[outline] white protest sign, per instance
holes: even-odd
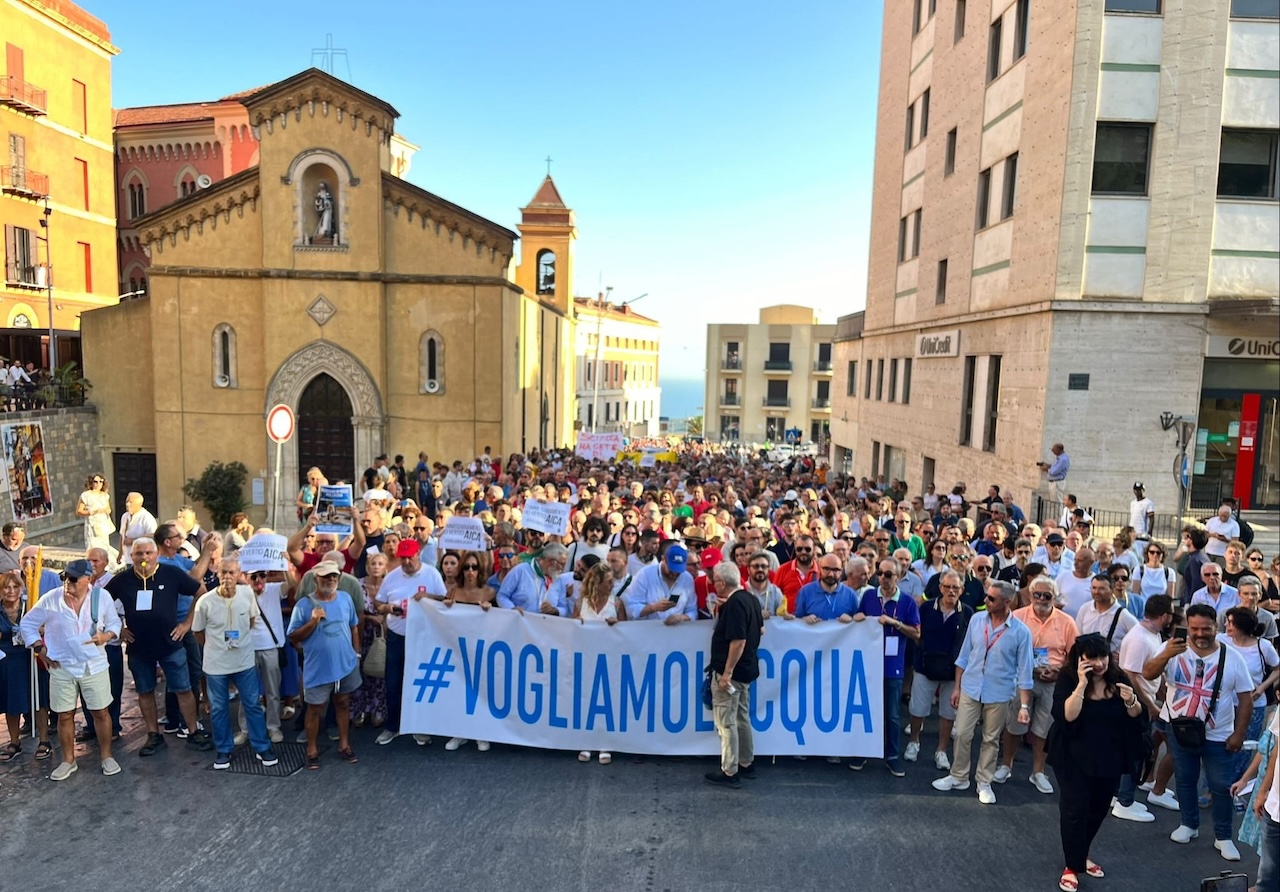
[[[592,750],[670,755],[715,755],[721,751],[711,715],[699,695],[714,623],[689,622],[671,626],[649,621],[582,623],[564,618],[458,604],[451,608],[426,600],[409,604],[400,731],[573,751]],[[749,693],[756,756],[805,754],[881,758],[884,744],[884,637],[879,623],[792,623],[768,620],[758,653],[760,675]]]
[[[578,435],[576,450],[578,455],[589,460],[611,460],[623,449],[623,436],[619,433],[595,433],[583,432]]]
[[[472,517],[454,517],[449,519],[438,541],[439,547],[446,550],[477,551],[483,551],[487,549],[483,524],[480,519]]]
[[[260,533],[253,536],[236,552],[241,570],[246,573],[265,571],[284,571],[287,565],[287,539],[282,535]]]
[[[564,503],[552,502],[529,501],[523,506],[522,517],[522,527],[560,536],[567,535],[570,505]]]
[[[643,453],[640,460],[639,467],[648,468],[652,468],[656,466],[656,451],[647,449]]]

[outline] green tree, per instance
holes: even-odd
[[[692,416],[687,419],[687,423],[686,432],[688,436],[701,436],[703,433],[703,416]]]
[[[247,503],[242,490],[249,474],[246,466],[239,462],[224,463],[215,461],[208,466],[199,478],[188,480],[182,489],[188,499],[202,504],[209,510],[215,529],[229,528],[231,515],[245,510]]]

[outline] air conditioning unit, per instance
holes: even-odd
[[[215,386],[219,388],[227,388],[230,386],[231,382],[230,378],[224,374],[217,374],[214,380]]]
[[[206,174],[201,174],[196,180],[197,187],[202,190],[210,187],[213,182],[212,178]]]
[[[426,381],[424,390],[429,394],[437,394],[440,390],[440,383],[436,379],[431,379]]]

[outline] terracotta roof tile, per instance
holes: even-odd
[[[556,187],[550,175],[547,175],[528,207],[567,208]]]
[[[115,113],[115,126],[120,127],[191,122],[213,119],[206,102],[118,109]]]

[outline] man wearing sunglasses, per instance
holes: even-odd
[[[1013,611],[1013,616],[1027,625],[1032,635],[1033,669],[1032,712],[1030,721],[1023,724],[1015,713],[1019,704],[1011,703],[1011,721],[1007,724],[1004,737],[1004,759],[993,775],[994,782],[1003,783],[1011,777],[1013,765],[1022,740],[1029,731],[1032,737],[1032,771],[1028,780],[1040,793],[1053,794],[1053,787],[1045,772],[1046,758],[1045,742],[1053,721],[1051,711],[1054,691],[1059,673],[1078,635],[1076,624],[1066,613],[1056,608],[1057,589],[1054,580],[1039,576],[1030,586],[1032,605]]]
[[[884,653],[885,763],[893,777],[904,777],[905,773],[899,760],[901,729],[901,699],[908,641],[919,643],[920,634],[920,616],[916,601],[902,592],[898,584],[902,569],[901,562],[893,557],[880,561],[877,574],[879,585],[863,594],[855,620],[860,622],[870,617],[876,617],[883,630]],[[849,767],[855,771],[864,768],[866,760],[854,758]]]
[[[976,777],[979,801],[987,806],[996,802],[992,788],[1002,732],[1008,723],[1011,702],[1018,702],[1016,714],[1018,722],[1030,722],[1034,664],[1032,635],[1026,625],[1009,612],[1017,590],[1009,583],[993,581],[986,586],[985,611],[978,612],[969,624],[956,663],[956,683],[951,705],[957,709],[955,754],[950,773],[932,783],[938,791],[966,790],[969,786],[973,735],[980,717],[984,726]]]
[[[773,581],[782,591],[787,603],[787,611],[795,614],[798,594],[803,587],[817,581],[818,575],[815,559],[816,546],[813,538],[807,535],[801,535],[794,540],[794,559],[781,564],[774,576]]]
[[[1222,616],[1230,609],[1240,604],[1237,588],[1223,583],[1223,570],[1217,563],[1205,563],[1201,568],[1202,587],[1195,591],[1190,600],[1190,605],[1202,604],[1213,608],[1218,616]]]

